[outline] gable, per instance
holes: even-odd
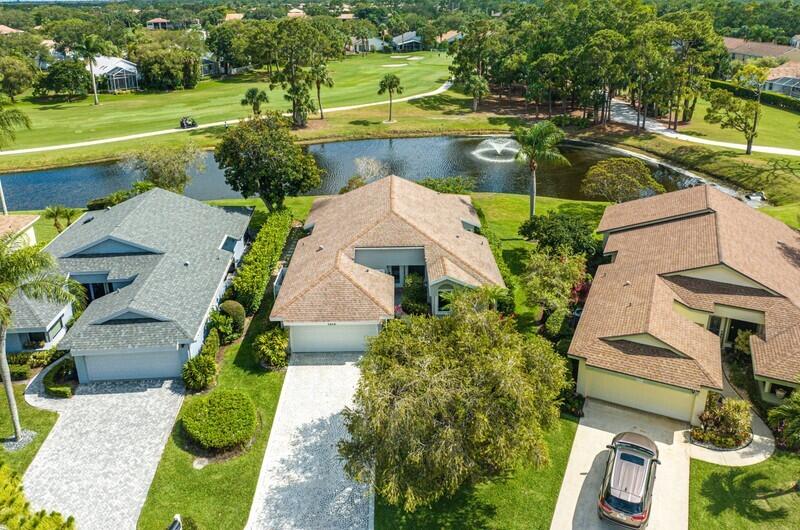
[[[152,254],[157,253],[149,249],[134,244],[109,237],[76,252],[69,256],[79,256],[116,255],[145,254]]]

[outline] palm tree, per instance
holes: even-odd
[[[43,216],[45,219],[52,220],[55,228],[58,233],[62,233],[63,227],[60,221],[60,217],[65,217],[65,207],[61,205],[51,205],[46,208],[43,213]]]
[[[800,391],[795,390],[790,397],[784,400],[782,404],[772,409],[768,413],[768,421],[774,426],[782,423],[783,431],[783,436],[788,443],[794,447],[800,447]]]
[[[310,72],[310,80],[315,84],[320,115],[320,119],[324,119],[324,115],[321,100],[321,87],[325,86],[331,89],[334,85],[334,81],[325,63],[318,63],[311,67]]]
[[[27,115],[17,109],[7,109],[3,107],[9,100],[5,97],[0,95],[0,147],[4,146],[12,141],[16,138],[15,134],[15,130],[19,128],[31,129],[31,122]]]
[[[261,112],[261,105],[269,101],[268,94],[264,91],[254,87],[247,90],[244,97],[241,101],[241,105],[246,106],[251,106],[254,115],[258,116]]]
[[[66,226],[68,227],[72,224],[73,220],[78,218],[81,214],[82,210],[75,208],[63,207],[62,214],[66,221]]]
[[[520,127],[514,130],[514,139],[521,145],[517,155],[517,159],[526,159],[530,170],[531,177],[529,190],[530,194],[530,219],[534,217],[535,213],[536,191],[536,173],[539,162],[545,162],[555,165],[570,165],[569,161],[562,155],[557,146],[565,137],[565,133],[550,121],[544,120],[528,128]]]
[[[82,288],[76,282],[67,279],[60,274],[51,255],[40,251],[37,246],[26,246],[22,244],[21,234],[6,234],[0,238],[0,371],[7,397],[14,429],[15,439],[19,440],[22,433],[10,373],[6,352],[6,342],[7,332],[13,321],[10,302],[16,296],[25,296],[31,299],[65,304],[70,303],[79,304],[83,302]]]
[[[115,48],[112,43],[103,39],[95,34],[90,34],[85,36],[83,40],[73,49],[75,56],[86,61],[89,66],[92,82],[94,102],[95,106],[99,104],[97,89],[96,79],[94,70],[95,58],[100,55],[108,55],[114,53]]]
[[[379,86],[378,94],[381,95],[388,92],[389,98],[389,114],[388,123],[392,122],[392,110],[393,94],[402,94],[403,90],[399,77],[395,74],[389,73],[384,76],[381,80]]]

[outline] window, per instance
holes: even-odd
[[[229,236],[227,236],[221,248],[226,251],[230,252],[234,252],[237,242],[237,240]]]
[[[424,279],[425,277],[425,266],[421,265],[409,265],[408,268],[408,273],[409,275],[413,274],[417,274],[418,275]]]
[[[449,299],[452,292],[452,288],[441,288],[438,290],[437,305],[437,311],[441,313],[448,312],[450,311],[450,303]]]
[[[92,301],[105,295],[108,293],[107,284],[105,283],[92,283],[87,285],[87,290],[88,300]]]
[[[63,323],[61,319],[59,319],[48,331],[49,340],[53,340],[57,335],[63,328]]]
[[[717,316],[711,316],[709,319],[708,330],[716,335],[720,335],[722,321],[721,317]]]
[[[44,332],[29,332],[28,335],[28,343],[33,346],[37,346],[41,343],[46,343],[46,336]]]

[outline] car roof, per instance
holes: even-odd
[[[613,444],[615,445],[619,443],[622,443],[634,446],[639,447],[653,454],[657,459],[658,455],[658,449],[655,443],[651,439],[644,435],[632,432],[623,432],[614,437]]]
[[[623,448],[616,452],[610,484],[610,493],[620,499],[630,502],[639,503],[644,498],[650,460],[646,455],[636,451]]]

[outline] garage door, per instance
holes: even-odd
[[[586,376],[585,394],[589,397],[600,399],[613,403],[689,422],[692,418],[695,395],[691,392],[621,376],[600,370],[596,370],[586,367],[581,375]]]
[[[362,324],[354,325],[337,323],[336,325],[290,326],[291,348],[293,352],[329,352],[364,351],[366,347],[366,337],[378,334],[378,324]]]
[[[182,366],[180,354],[176,351],[160,353],[134,354],[127,354],[92,356],[85,356],[87,373],[89,381],[120,380],[128,379],[169,378],[180,377]]]

